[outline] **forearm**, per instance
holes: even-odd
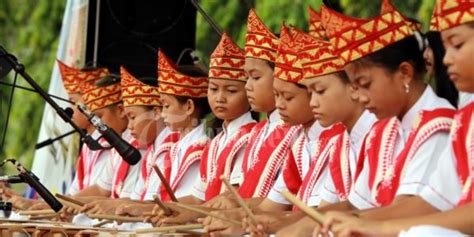
[[[315,209],[320,212],[337,211],[345,212],[356,211],[357,209],[353,206],[351,205],[349,201],[344,201],[342,202],[336,203],[318,207],[316,208]]]
[[[278,203],[273,201],[268,198],[265,198],[253,209],[265,212],[278,212],[287,211],[291,209],[291,205],[287,205]]]
[[[111,190],[106,190],[100,187],[96,184],[82,190],[73,196],[74,197],[94,196],[97,197],[97,196],[102,197],[110,197],[111,192],[109,191]]]
[[[385,220],[417,216],[430,214],[439,211],[421,198],[417,196],[400,196],[395,199],[392,204],[384,207],[376,208],[362,211],[358,212],[359,216],[362,218],[374,220]]]
[[[203,201],[191,195],[187,195],[189,196],[182,197],[178,199],[179,202],[184,204],[195,205],[200,205],[204,202]]]

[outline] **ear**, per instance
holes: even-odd
[[[194,101],[192,99],[188,99],[183,106],[184,106],[185,112],[186,115],[188,116],[192,116],[195,112],[196,108],[195,107]]]
[[[153,113],[154,113],[153,117],[155,120],[159,120],[161,118],[162,106],[154,106],[153,109]]]
[[[123,118],[127,118],[124,108],[123,104],[122,103],[118,103],[116,106],[117,112],[120,118],[125,119]]]
[[[411,81],[414,80],[415,74],[415,70],[413,65],[405,61],[406,62],[402,62],[399,66],[399,73],[400,71],[401,78],[403,85],[410,85]]]
[[[359,97],[359,93],[358,86],[354,83],[347,83],[346,88],[347,88],[347,92],[348,92],[350,96],[353,101],[358,101]]]

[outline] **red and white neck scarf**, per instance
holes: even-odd
[[[111,197],[115,199],[119,198],[125,181],[127,177],[130,165],[122,158],[118,152],[114,149],[110,158],[114,159],[118,159],[119,161],[118,169],[117,169],[113,178],[112,187]],[[138,144],[137,140],[130,136],[126,141],[128,142],[134,147],[138,149],[139,144]]]
[[[93,171],[96,166],[96,164],[104,150],[111,149],[109,144],[102,137],[99,142],[104,149],[96,150],[92,150],[85,144],[83,144],[80,152],[78,161],[76,174],[78,181],[78,185],[79,191],[90,186]]]

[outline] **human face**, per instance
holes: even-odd
[[[112,105],[102,108],[93,111],[101,120],[116,132],[121,135],[125,129],[128,123],[128,121],[122,105],[121,103],[113,105]]]
[[[144,106],[137,105],[135,106],[128,106],[124,108],[126,114],[128,119],[128,128],[131,132],[131,135],[137,140],[140,145],[144,146],[153,143],[159,132],[163,127],[162,119],[160,118],[161,114],[161,107],[154,107],[151,109]]]
[[[209,85],[207,94],[208,96],[208,101],[214,115],[218,118],[224,120],[226,124],[231,121],[239,117],[243,114],[249,111],[249,106],[246,94],[245,87],[245,82],[219,79],[214,79],[210,78],[209,81]]]
[[[319,122],[321,126],[328,127],[338,122],[342,122],[351,121],[352,111],[359,106],[357,101],[353,99],[354,89],[350,83],[344,83],[335,73],[321,76],[312,79],[306,80],[305,84],[308,86],[308,90],[311,94],[311,98],[310,105],[314,116]]]
[[[186,103],[184,104],[180,103],[175,96],[171,95],[163,94],[160,96],[162,103],[163,108],[161,114],[161,115],[166,126],[167,126],[173,131],[182,131],[189,126],[192,121],[190,121],[190,116],[189,109]]]
[[[280,115],[282,120],[287,124],[292,126],[302,124],[306,126],[310,125],[314,122],[314,118],[311,112],[311,109],[309,105],[310,100],[310,96],[306,88],[307,87],[301,87],[294,83],[285,81],[278,79],[274,79],[273,87],[275,96],[276,106]]]
[[[382,119],[402,115],[408,102],[408,97],[403,86],[407,83],[404,79],[400,72],[391,73],[382,67],[371,63],[350,63],[344,68],[350,80],[358,89],[357,95],[359,100],[365,107],[369,111],[375,114],[378,119]]]
[[[273,111],[275,108],[275,103],[273,91],[273,70],[266,61],[260,59],[250,58],[246,58],[244,68],[246,74],[248,78],[245,88],[247,93],[247,98],[252,110],[256,112],[262,112],[267,113]]]
[[[429,46],[424,50],[423,55],[426,67],[427,73],[428,75],[433,76],[434,76],[434,57],[432,48]]]
[[[443,62],[447,67],[449,77],[454,83],[458,90],[465,92],[474,93],[474,69],[473,65],[474,55],[474,28],[466,24],[465,24],[441,32],[443,43],[446,49],[446,53]]]
[[[79,110],[76,105],[76,104],[80,103],[84,103],[80,94],[76,93],[74,93],[69,95],[69,100],[74,103],[74,106],[72,106],[73,112],[72,120],[79,128],[88,130],[92,127],[93,127],[91,123],[90,123],[85,115],[81,112]]]

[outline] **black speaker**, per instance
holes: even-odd
[[[97,12],[99,13],[98,56],[97,65],[106,67],[113,72],[118,73],[120,65],[124,65],[132,74],[139,77],[146,76],[157,77],[157,54],[160,47],[175,63],[179,58],[179,65],[192,64],[190,53],[195,47],[196,23],[196,10],[189,0],[90,0],[89,7],[86,55],[86,62],[93,62]],[[97,8],[97,1],[100,1],[99,12]]]

